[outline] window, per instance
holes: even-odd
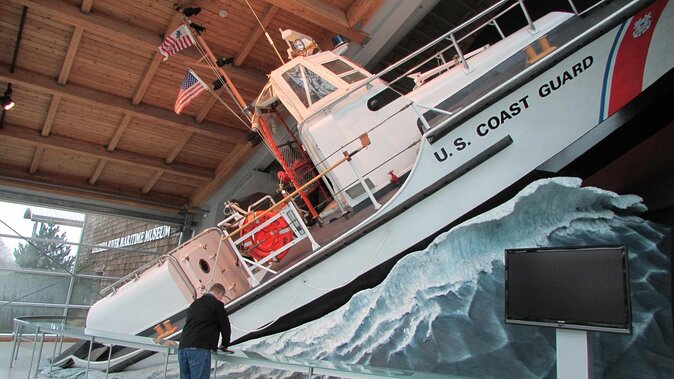
[[[334,61],[327,62],[323,64],[323,66],[334,73],[338,75],[343,74],[349,71],[353,71],[353,68],[343,61],[341,60],[332,60]]]
[[[350,84],[361,80],[367,77],[359,71],[342,60],[334,60],[324,63],[323,62],[323,66],[340,77],[341,79]]]
[[[351,73],[342,77],[341,78],[348,83],[353,83],[361,80],[367,77],[361,73],[357,71],[352,73]]]
[[[301,102],[308,108],[313,104],[336,90],[336,87],[312,71],[301,65],[296,65],[282,74],[282,76]]]

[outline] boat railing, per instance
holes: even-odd
[[[369,137],[365,134],[359,137],[362,146],[351,152],[343,151],[343,157],[326,169],[288,195],[278,202],[274,202],[270,197],[266,197],[259,201],[270,201],[272,206],[260,212],[251,212],[251,208],[243,214],[243,210],[235,204],[231,204],[230,209],[231,214],[217,225],[227,233],[220,240],[228,242],[248,276],[252,286],[258,286],[260,282],[255,273],[264,272],[274,275],[278,273],[265,265],[293,246],[306,239],[310,240],[312,252],[316,251],[320,248],[293,202],[293,198],[337,167],[345,162],[350,161],[354,155],[367,147],[370,143]],[[258,262],[243,255],[240,246],[257,233],[281,217],[286,221],[294,236],[292,240],[277,248]],[[369,196],[376,209],[382,206],[375,199],[373,194],[369,192]],[[356,167],[352,165],[355,174],[364,182]]]
[[[447,69],[448,69],[459,63],[463,65],[466,71],[470,70],[467,60],[470,57],[462,51],[459,44],[469,37],[488,26],[494,26],[502,39],[507,38],[498,24],[498,19],[519,5],[522,10],[524,15],[531,30],[535,32],[535,26],[521,0],[514,3],[476,27],[470,30],[460,38],[456,38],[457,34],[483,18],[510,0],[499,2],[481,13],[468,20],[432,42],[424,50],[413,53],[413,57],[447,40],[452,44],[443,48],[435,54],[409,69],[402,75],[390,82],[394,83],[408,76],[415,71],[434,60],[439,59]],[[445,55],[451,49],[455,49],[457,57],[447,62]],[[440,70],[437,74],[445,70]]]
[[[380,77],[397,68],[401,65],[421,54],[431,48],[445,41],[449,40],[451,44],[445,47],[430,57],[408,70],[402,75],[390,82],[393,83],[406,77],[415,71],[434,60],[439,61],[448,68],[452,67],[456,64],[461,63],[466,71],[471,70],[467,60],[470,57],[461,50],[460,43],[476,33],[489,26],[493,26],[497,31],[503,40],[507,37],[497,22],[500,18],[513,9],[519,7],[526,20],[529,27],[532,32],[536,31],[535,25],[524,3],[524,0],[518,0],[480,24],[470,29],[467,29],[501,7],[512,0],[502,0],[482,12],[468,20],[414,52],[407,57],[384,70],[375,76]],[[598,0],[586,9],[579,11],[573,0],[567,0],[574,14],[581,15],[607,1],[605,0]],[[445,54],[453,48],[457,56],[448,63]],[[458,39],[457,34],[465,30],[469,30]]]
[[[278,260],[278,256],[305,239],[309,239],[313,250],[317,250],[320,246],[313,237],[303,221],[299,211],[292,201],[285,201],[280,208],[275,205],[282,204],[274,202],[271,196],[265,196],[257,202],[249,207],[248,211],[244,211],[236,204],[228,204],[230,215],[218,224],[228,234],[220,240],[227,241],[230,247],[241,264],[248,277],[250,284],[254,287],[260,284],[260,280],[256,277],[256,273],[269,273],[276,275],[276,271],[266,266],[273,260]],[[243,253],[248,249],[257,247],[254,236],[282,218],[294,237],[290,240],[277,247],[260,260],[256,261]],[[256,212],[254,208],[264,202],[269,202],[273,205],[266,210]],[[279,212],[274,212],[277,208]],[[248,218],[252,215],[252,220]]]
[[[469,71],[467,60],[459,44],[468,37],[489,26],[494,26],[497,30],[502,39],[506,37],[498,24],[498,19],[510,10],[519,6],[531,30],[535,30],[535,26],[524,3],[524,0],[500,0],[488,8],[449,31],[445,33],[374,75],[350,88],[332,101],[332,104],[339,102],[346,98],[356,91],[364,87],[368,87],[372,85],[371,83],[379,79],[407,63],[441,43],[449,40],[451,45],[427,59],[422,63],[407,70],[401,75],[388,83],[389,85],[412,74],[413,72],[434,59],[438,59],[438,54],[443,54],[453,48],[456,52],[458,62],[463,64],[465,71]],[[567,0],[570,5],[573,12],[577,15],[581,15],[607,1],[608,0],[598,0],[586,9],[580,11],[573,0]],[[508,3],[512,3],[502,10],[476,26],[475,24],[497,11]],[[457,39],[457,33],[467,30],[466,34]],[[316,112],[309,118],[323,113]]]

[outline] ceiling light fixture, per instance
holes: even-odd
[[[218,67],[222,67],[229,64],[233,63],[234,59],[233,57],[224,58],[222,57],[218,57],[216,63]]]
[[[190,7],[182,9],[182,13],[187,17],[190,17],[196,15],[200,13],[201,9],[200,7]]]
[[[0,106],[2,106],[3,110],[8,110],[14,107],[16,103],[12,100],[11,96],[12,92],[12,88],[11,83],[8,83],[8,86],[3,96],[0,97]]]
[[[225,79],[222,75],[221,77],[217,79],[212,82],[213,86],[213,90],[217,90],[221,88],[222,88]]]

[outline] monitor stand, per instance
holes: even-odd
[[[557,372],[557,379],[569,379],[590,378],[591,358],[591,354],[587,333],[586,331],[563,329],[558,328],[556,331]]]

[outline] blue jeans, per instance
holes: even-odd
[[[180,379],[207,379],[210,377],[211,353],[208,349],[192,348],[178,349],[178,358],[180,370]]]

